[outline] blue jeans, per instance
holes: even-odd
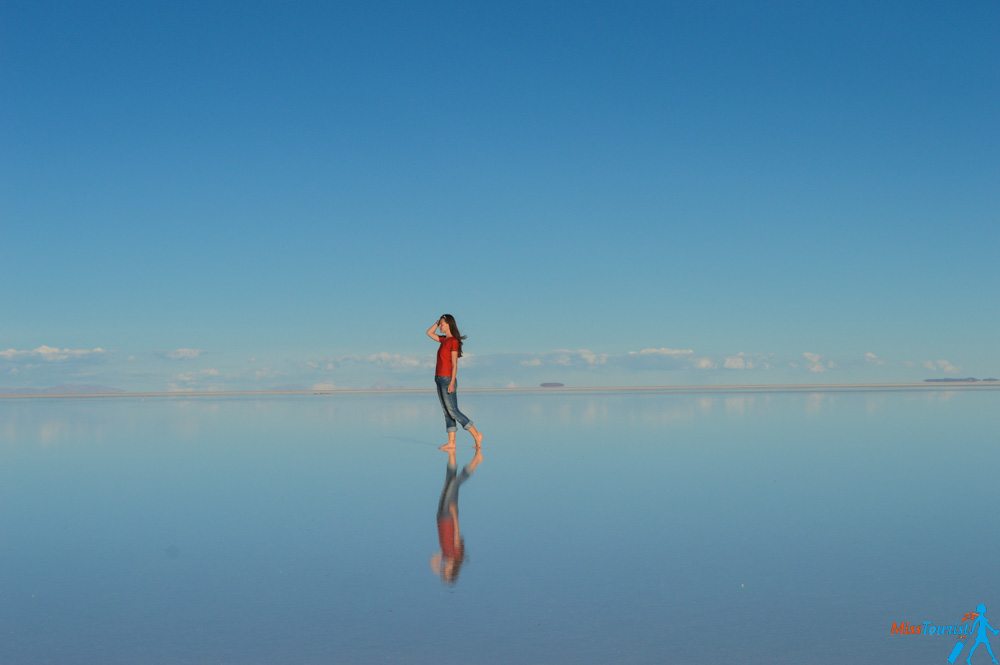
[[[467,430],[473,424],[468,417],[463,414],[458,408],[457,401],[457,380],[455,392],[448,393],[448,387],[452,378],[448,377],[436,376],[435,381],[437,391],[444,413],[447,432],[456,432],[456,423],[461,424],[463,428]]]

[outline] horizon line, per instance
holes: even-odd
[[[778,384],[726,384],[627,386],[473,387],[463,388],[462,393],[559,393],[626,392],[692,393],[705,392],[828,392],[865,391],[974,390],[1000,390],[1000,382],[966,381],[926,381],[917,383]],[[354,394],[387,394],[432,393],[434,388],[417,388],[393,387],[389,388],[350,388],[283,390],[124,391],[84,393],[0,393],[0,399],[54,399],[167,398],[259,397],[276,396],[330,396]]]

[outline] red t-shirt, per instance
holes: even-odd
[[[440,345],[437,355],[435,374],[437,376],[451,377],[452,373],[452,360],[451,353],[458,350],[458,340],[454,337],[450,337],[438,336]]]
[[[455,559],[461,557],[463,553],[463,547],[460,541],[456,542],[456,522],[449,516],[438,520],[437,524],[438,528],[439,542],[443,556],[448,559]]]

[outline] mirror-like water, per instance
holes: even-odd
[[[481,460],[462,431],[453,469],[438,447],[445,439],[435,395],[345,395],[307,398],[0,401],[0,662],[6,663],[658,663],[941,663],[952,649],[954,637],[889,635],[894,621],[956,623],[980,602],[1000,626],[1000,588],[989,567],[1000,558],[997,485],[1000,390],[783,394],[463,394],[463,407],[486,434]],[[990,662],[982,648],[972,662]]]

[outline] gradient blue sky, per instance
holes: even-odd
[[[128,389],[307,386],[426,385],[434,348],[422,332],[442,311],[453,312],[469,338],[465,385],[532,385],[543,379],[578,384],[840,382],[1000,375],[997,255],[1000,239],[1000,6],[995,0],[952,2],[507,2],[503,3],[7,2],[0,7],[0,213],[4,312],[0,319],[0,388],[92,383]]]

